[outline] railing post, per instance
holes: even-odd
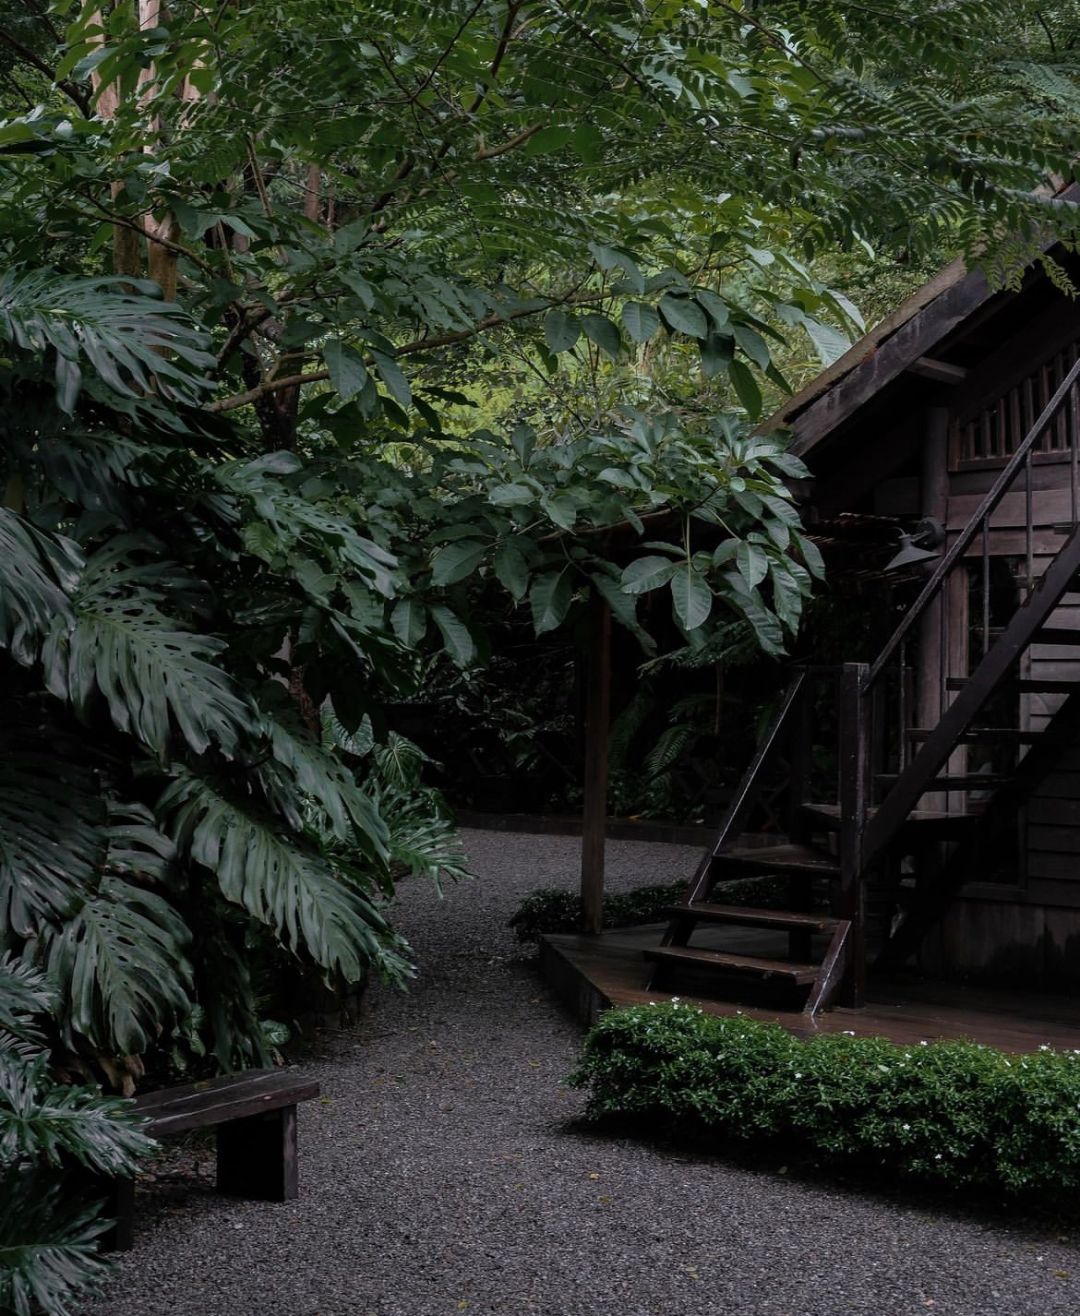
[[[851,922],[847,965],[840,994],[840,1003],[853,1008],[862,1007],[865,996],[865,880],[863,872],[863,845],[869,800],[869,727],[864,690],[868,668],[864,663],[845,663],[841,674],[839,732],[839,774],[841,823],[839,839],[839,860],[840,874],[837,915]]]

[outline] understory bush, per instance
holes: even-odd
[[[520,943],[535,943],[543,934],[576,932],[581,924],[581,897],[576,891],[545,886],[528,894],[508,922]],[[664,919],[667,907],[682,900],[687,888],[686,880],[674,883],[641,886],[628,892],[604,895],[602,925],[606,928],[620,928]],[[773,877],[750,877],[720,884],[713,889],[712,898],[721,903],[783,909],[786,895],[782,882]]]
[[[589,1090],[587,1114],[594,1121],[620,1119],[645,1128],[749,1143],[773,1138],[819,1159],[907,1179],[958,1187],[981,1187],[1017,1194],[1071,1192],[1080,1186],[1080,1051],[1059,1052],[1045,1048],[1028,1055],[1011,1055],[968,1041],[946,1041],[905,1046],[880,1038],[833,1034],[799,1040],[777,1025],[736,1017],[715,1017],[675,1001],[606,1012],[587,1036],[572,1085]]]

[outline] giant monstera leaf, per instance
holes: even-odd
[[[369,968],[391,979],[400,980],[411,971],[401,953],[406,947],[391,931],[381,913],[354,882],[342,877],[318,851],[298,842],[285,831],[232,802],[207,781],[181,769],[159,802],[159,812],[171,816],[171,830],[180,850],[215,874],[223,895],[273,930],[293,952],[306,952],[322,969],[357,982]]]
[[[18,662],[27,665],[36,660],[41,636],[55,623],[65,624],[71,615],[69,593],[77,583],[81,559],[75,546],[68,540],[42,533],[12,510],[0,506],[0,648],[8,648]]]
[[[189,1013],[191,968],[185,956],[191,934],[180,916],[162,895],[146,888],[146,879],[161,878],[174,850],[170,841],[157,831],[147,810],[131,807],[113,812],[108,830],[107,872],[97,890],[49,943],[48,968],[63,994],[65,1025],[105,1052],[120,1054],[143,1053],[172,1021]]]
[[[154,591],[97,572],[77,596],[74,626],[56,625],[50,635],[43,654],[47,688],[57,697],[68,700],[80,716],[90,721],[102,699],[117,730],[133,734],[156,755],[167,756],[175,727],[191,749],[200,754],[213,744],[228,757],[234,756],[240,737],[255,726],[253,709],[229,675],[214,663],[226,646],[219,638],[190,632],[160,611]]]
[[[19,745],[5,745],[0,736],[0,925],[23,937],[34,936],[44,920],[65,917],[92,892],[106,853],[105,809],[93,772],[44,747],[31,751]]]
[[[63,411],[72,412],[81,386],[83,365],[89,365],[100,380],[119,395],[138,396],[153,392],[171,400],[195,403],[205,394],[203,374],[216,360],[205,350],[209,339],[176,304],[163,302],[155,284],[123,278],[71,278],[37,270],[5,272],[0,278],[0,341],[38,355],[50,348],[54,356],[58,402]]]

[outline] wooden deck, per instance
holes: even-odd
[[[1058,1049],[1080,1048],[1080,1000],[1018,991],[993,990],[908,976],[870,979],[867,1007],[856,1011],[837,1007],[811,1020],[796,1010],[744,1000],[715,1000],[679,991],[679,999],[717,1015],[738,1014],[779,1023],[797,1036],[847,1031],[860,1035],[884,1036],[902,1045],[947,1038],[965,1038],[1017,1053],[1036,1050],[1045,1044]],[[598,936],[550,935],[540,939],[540,966],[544,978],[582,1023],[589,1026],[605,1008],[669,999],[671,990],[648,992],[645,986],[652,966],[643,959],[642,950],[660,944],[662,924],[606,932]],[[754,933],[747,933],[746,950],[751,950]]]

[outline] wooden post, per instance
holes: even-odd
[[[842,670],[840,697],[840,801],[841,819],[840,842],[840,885],[837,914],[851,923],[848,941],[848,961],[840,996],[841,1004],[854,1008],[862,1007],[865,997],[865,876],[863,872],[863,846],[868,804],[868,725],[865,717],[863,686],[867,671],[866,663],[845,663]]]
[[[945,679],[951,674],[948,647],[948,622],[943,615],[946,591],[941,591],[927,608],[919,628],[915,675],[915,726],[931,729],[937,723],[945,707]],[[926,413],[923,439],[921,470],[921,508],[923,516],[936,519],[943,525],[947,524],[949,486],[948,460],[949,430],[949,411],[942,407],[932,407]],[[933,810],[948,811],[950,802],[946,794],[940,792],[925,796],[922,807]]]
[[[601,931],[604,881],[605,838],[608,796],[608,744],[611,684],[611,618],[609,606],[597,592],[590,596],[587,665],[586,743],[581,876],[582,932],[596,935]]]

